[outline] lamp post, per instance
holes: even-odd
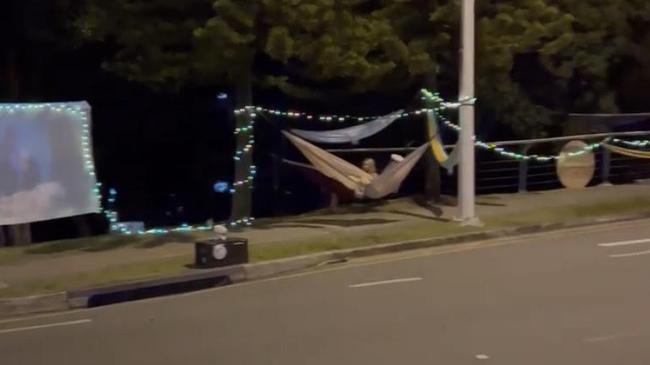
[[[475,0],[462,0],[461,22],[462,26],[460,81],[459,96],[460,104],[459,115],[461,130],[459,143],[461,148],[460,153],[459,192],[460,225],[477,225],[481,224],[475,213],[475,160],[474,137],[475,110],[473,101],[475,97]]]

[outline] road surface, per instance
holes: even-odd
[[[290,365],[349,364],[545,364],[635,364],[650,365],[650,220],[633,222],[426,250],[360,260],[287,277],[177,296],[67,313],[0,321],[0,363],[4,365],[197,364],[267,364]]]

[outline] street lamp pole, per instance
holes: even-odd
[[[461,130],[460,137],[460,151],[459,196],[460,220],[462,225],[481,225],[475,213],[475,160],[474,137],[475,110],[473,102],[475,95],[475,0],[462,0],[462,33],[460,79],[459,97],[461,104],[459,108],[459,113]]]

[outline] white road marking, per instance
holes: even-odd
[[[646,250],[648,251],[634,252],[632,253],[622,254],[611,255],[608,257],[613,258],[624,258],[638,256],[648,255],[650,254],[650,250]]]
[[[598,244],[599,247],[616,247],[623,246],[640,244],[645,243],[650,243],[650,239],[637,239],[639,240],[622,241],[618,242],[604,243]]]
[[[481,360],[487,360],[491,358],[488,355],[484,354],[478,354],[477,356],[476,354],[476,359]]]
[[[620,339],[634,337],[638,336],[639,335],[629,334],[613,334],[613,335],[597,337],[583,339],[583,342],[590,343],[598,343],[603,342]]]
[[[66,322],[62,322],[49,324],[30,326],[26,327],[22,327],[7,329],[0,329],[0,334],[4,334],[11,333],[27,331],[41,329],[58,327],[78,325],[90,323],[93,321],[90,319],[82,319],[84,320],[79,320]]]
[[[402,283],[418,281],[424,280],[420,277],[413,277],[411,278],[405,278],[389,280],[373,282],[362,283],[358,284],[349,285],[349,288],[359,288],[375,286]]]

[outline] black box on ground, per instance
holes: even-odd
[[[195,265],[198,267],[220,267],[248,263],[248,240],[241,238],[227,238],[225,239],[213,239],[195,242]]]

